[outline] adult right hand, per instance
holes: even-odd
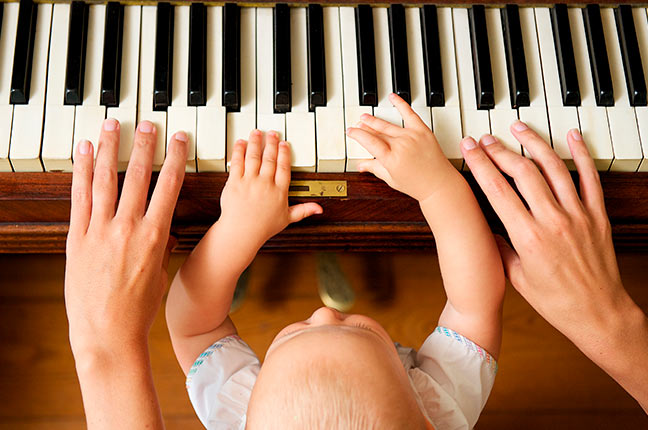
[[[620,278],[598,173],[581,136],[576,130],[569,131],[568,142],[580,179],[580,198],[565,165],[547,143],[519,120],[511,126],[511,131],[536,163],[509,150],[493,136],[484,135],[478,144],[471,138],[464,139],[461,146],[465,161],[509,234],[512,248],[499,236],[498,244],[507,276],[515,288],[547,321],[564,334],[590,358],[620,383],[648,412],[648,319],[626,292]],[[526,202],[528,209],[499,171],[513,178],[520,193]]]

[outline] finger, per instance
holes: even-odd
[[[393,124],[389,122],[371,115],[365,113],[361,115],[362,124],[363,123],[367,125],[374,130],[392,137],[397,135],[403,131],[402,127]]]
[[[531,155],[536,164],[540,167],[546,181],[560,205],[569,211],[582,208],[570,174],[565,164],[552,149],[550,145],[524,123],[520,121],[516,121],[511,127],[511,131],[516,138]]]
[[[266,133],[265,146],[263,153],[262,162],[259,175],[265,178],[273,179],[275,175],[277,166],[278,146],[278,133],[271,131]]]
[[[374,134],[364,129],[355,127],[351,127],[347,129],[347,136],[355,140],[369,152],[373,156],[379,159],[385,158],[390,150],[389,144],[384,140],[378,137]]]
[[[509,184],[479,145],[471,138],[469,137],[462,140],[461,145],[462,154],[474,177],[485,194],[493,208],[510,234],[512,230],[523,229],[530,225],[532,219],[526,208]]]
[[[259,130],[254,130],[250,133],[245,158],[245,171],[244,175],[247,176],[251,175],[255,176],[259,174],[259,169],[261,164],[262,146],[262,132]]]
[[[505,273],[506,276],[514,287],[519,291],[523,288],[524,282],[522,268],[519,257],[515,250],[511,247],[503,237],[499,235],[495,235],[495,239],[500,255]]]
[[[558,204],[544,178],[533,162],[527,158],[520,155],[508,149],[496,138],[490,135],[484,135],[480,140],[480,144],[488,156],[495,164],[499,169],[514,179],[517,187],[529,206],[532,212],[535,216],[546,214],[558,208]]]
[[[574,129],[567,134],[567,141],[577,170],[579,175],[581,199],[584,205],[591,213],[601,215],[607,218],[603,193],[598,172],[594,162],[582,137],[578,130]]]
[[[150,181],[155,144],[157,142],[155,125],[148,121],[142,121],[138,126],[134,138],[133,147],[128,165],[116,216],[124,217],[122,216],[141,218],[144,214]]]
[[[119,130],[119,123],[113,119],[106,119],[103,123],[98,146],[93,180],[92,219],[98,222],[102,222],[114,216],[117,197],[117,161],[120,131]]]
[[[358,172],[367,172],[371,173],[378,178],[391,185],[391,176],[384,166],[376,159],[364,161],[358,164]]]
[[[86,233],[91,218],[92,200],[93,155],[93,148],[91,142],[84,140],[77,145],[74,161],[71,192],[71,205],[69,234],[72,235],[78,234],[82,235]]]
[[[245,154],[247,147],[247,141],[240,139],[235,142],[233,150],[232,157],[230,163],[229,176],[232,177],[239,178],[243,176],[244,172],[244,166]]]
[[[172,137],[167,149],[167,155],[161,170],[145,217],[162,230],[168,231],[173,213],[184,178],[188,145],[188,138],[186,134],[182,132],[178,132]]]
[[[396,94],[392,93],[389,97],[390,101],[399,112],[403,120],[404,124],[406,128],[418,128],[422,126],[427,128],[423,122],[418,115],[414,111],[409,104]]]
[[[275,183],[280,187],[288,189],[290,183],[291,169],[291,152],[289,144],[284,141],[279,142],[279,147],[277,159],[277,166],[275,176]]]
[[[310,202],[312,203],[305,203],[292,206],[289,209],[289,219],[290,223],[297,222],[312,215],[319,214],[323,213],[323,210],[319,204]]]

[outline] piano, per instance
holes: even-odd
[[[0,252],[63,252],[68,227],[73,146],[83,138],[96,144],[102,120],[112,116],[121,122],[120,172],[127,168],[135,124],[144,118],[153,122],[159,130],[154,162],[158,170],[164,159],[167,140],[177,129],[187,131],[191,144],[186,166],[187,173],[174,216],[172,233],[178,237],[180,249],[190,250],[219,215],[219,200],[233,143],[254,128],[275,130],[292,143],[294,175],[290,193],[292,202],[318,200],[325,212],[290,227],[267,243],[265,250],[364,250],[377,251],[433,249],[434,241],[416,202],[367,174],[356,173],[358,162],[371,156],[343,132],[366,112],[400,125],[400,117],[386,98],[391,91],[403,96],[434,131],[447,158],[466,176],[495,232],[504,230],[464,165],[458,145],[463,135],[495,134],[517,153],[525,154],[507,130],[518,117],[529,124],[550,142],[570,169],[574,168],[565,139],[567,129],[581,129],[600,172],[616,246],[623,248],[648,248],[648,14],[644,4],[531,5],[440,4],[368,4],[303,2],[299,4],[167,2],[21,1],[0,3]]]

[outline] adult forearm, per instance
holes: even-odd
[[[187,259],[178,272],[171,286],[167,303],[167,318],[171,332],[192,335],[203,333],[218,327],[227,317],[238,278],[253,259],[261,244],[246,242],[244,238],[237,237],[217,223],[212,227]]]
[[[83,351],[75,353],[76,366],[81,388],[88,429],[92,430],[103,429],[163,429],[164,425],[153,381],[148,351],[145,338],[141,345],[130,347],[119,345],[112,348],[105,344],[98,348],[87,348]]]
[[[583,353],[619,383],[630,395],[636,399],[644,410],[648,413],[648,319],[639,307],[628,297],[617,307],[609,309],[608,316],[605,320],[592,321],[584,318],[579,330],[574,330],[574,333],[565,333]]]

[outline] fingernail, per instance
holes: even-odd
[[[79,148],[79,153],[85,155],[89,153],[90,151],[90,142],[87,140],[82,140],[79,144],[78,150]]]
[[[188,141],[188,137],[186,133],[182,131],[180,131],[175,133],[174,138],[179,141],[187,143],[186,142]]]
[[[272,137],[278,137],[278,133],[274,131],[270,131],[268,134]]]
[[[321,214],[323,213],[323,209],[322,208],[318,208],[315,212],[315,214]]]
[[[369,114],[365,113],[363,113],[360,118],[361,118],[361,120],[367,119],[371,116]]]
[[[103,129],[106,131],[113,131],[117,129],[118,123],[115,119],[111,118],[109,118],[105,120],[103,124]]]
[[[147,121],[142,121],[138,126],[138,131],[142,133],[151,133],[153,130],[153,125],[151,122]]]
[[[352,132],[352,127],[350,127],[346,129],[346,134],[351,134]]]
[[[240,145],[247,143],[244,141],[246,140],[241,139],[237,139],[235,143],[235,144]]]
[[[471,150],[475,148],[476,148],[476,144],[475,140],[471,137],[467,137],[462,140],[462,146],[467,150]]]
[[[576,129],[571,129],[569,133],[570,133],[573,139],[577,141],[583,141],[582,136],[578,130]]]
[[[363,122],[362,121],[358,121],[354,126],[356,128],[361,128],[363,126]]]
[[[498,140],[493,136],[488,134],[483,136],[482,136],[480,140],[484,145],[490,145],[496,142]]]
[[[256,135],[261,135],[262,133],[259,129],[255,129],[254,131],[253,129],[253,133]]]
[[[516,121],[513,125],[513,129],[516,131],[521,132],[525,131],[529,128],[528,127],[524,122],[520,121]]]

